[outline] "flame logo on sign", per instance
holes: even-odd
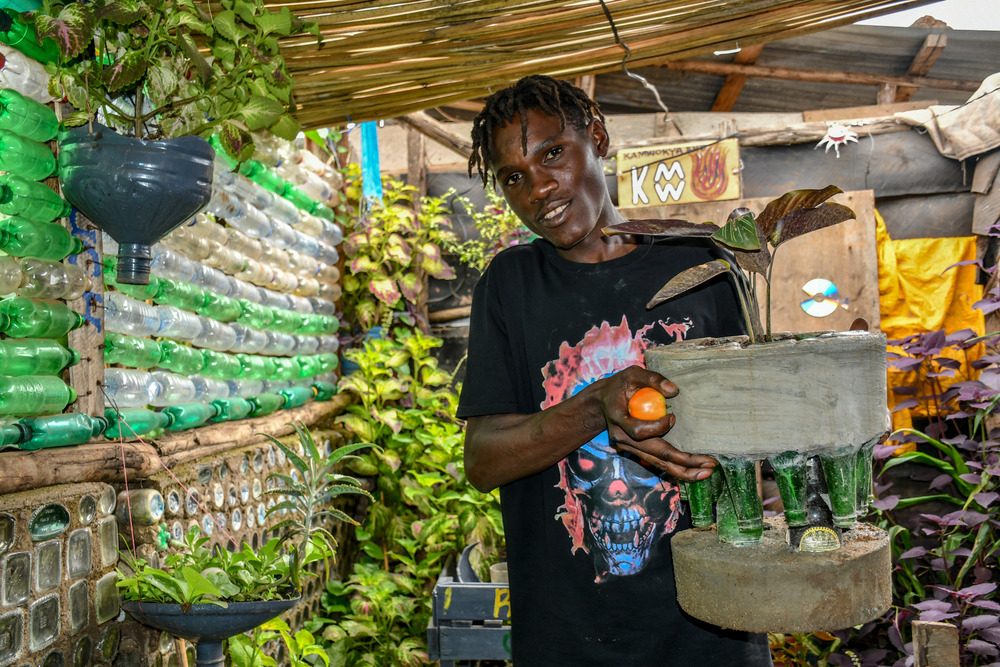
[[[713,145],[692,154],[692,168],[693,172],[690,185],[695,195],[702,200],[713,200],[718,198],[726,191],[728,184],[728,175],[726,169],[726,150],[718,145]]]

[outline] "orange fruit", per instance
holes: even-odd
[[[651,387],[643,387],[634,393],[630,398],[628,402],[628,412],[631,417],[643,420],[660,420],[668,414],[666,399],[659,391]]]

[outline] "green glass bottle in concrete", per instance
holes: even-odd
[[[763,527],[763,507],[757,487],[756,465],[752,459],[740,457],[727,457],[721,456],[717,458],[724,474],[725,487],[739,521],[739,526],[742,531],[754,531]]]
[[[0,220],[0,250],[12,256],[21,257],[33,257],[57,261],[67,256],[81,252],[83,248],[82,242],[61,225],[49,222],[40,222],[19,216],[14,216]]]
[[[29,522],[29,532],[33,542],[43,542],[62,534],[70,524],[70,514],[64,506],[58,503],[50,503],[35,511]]]
[[[872,494],[872,474],[874,446],[881,440],[877,438],[863,445],[856,454],[855,473],[857,519],[861,519],[868,514],[870,501]]]
[[[851,528],[857,521],[857,491],[856,480],[857,450],[848,446],[838,451],[824,453],[819,456],[829,495],[834,524],[842,528]]]
[[[102,417],[95,417],[80,413],[68,413],[50,416],[22,418],[19,422],[30,435],[17,448],[28,451],[84,444],[104,431],[108,422]]]
[[[834,523],[834,518],[830,508],[823,496],[828,491],[821,469],[819,457],[813,456],[806,460],[806,490],[807,522],[801,526],[793,526],[788,529],[788,541],[791,548],[796,551],[811,553],[818,553],[839,549],[842,543],[841,531]]]
[[[691,525],[696,528],[707,528],[715,523],[714,510],[716,500],[721,490],[722,482],[722,474],[714,468],[711,475],[706,479],[682,482],[682,487],[691,512]]]
[[[806,469],[807,457],[799,452],[789,451],[769,458],[775,477],[784,508],[784,514],[787,525],[791,527],[805,525],[807,521],[806,494]]]

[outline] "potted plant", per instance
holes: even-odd
[[[51,94],[76,108],[62,120],[66,130],[60,137],[59,174],[66,197],[79,209],[120,243],[118,282],[142,284],[148,283],[149,245],[203,207],[211,194],[213,151],[201,137],[215,133],[222,148],[241,161],[253,155],[252,131],[266,130],[291,140],[300,129],[291,114],[291,81],[278,48],[278,39],[308,28],[285,8],[272,12],[259,0],[224,0],[222,10],[214,13],[190,0],[99,0],[95,2],[45,0],[35,19],[39,36],[54,38],[61,52],[61,62],[49,64]]]
[[[705,237],[729,252],[726,256],[681,272],[658,291],[649,303],[651,307],[721,275],[734,282],[748,335],[717,339],[697,339],[649,349],[645,352],[646,366],[670,378],[681,389],[669,406],[677,419],[667,438],[677,448],[690,453],[709,454],[719,459],[725,485],[716,485],[716,532],[723,545],[705,545],[703,535],[691,530],[674,538],[674,559],[680,605],[693,616],[722,626],[753,631],[804,631],[845,627],[873,619],[890,603],[889,552],[887,536],[873,527],[866,546],[807,559],[786,556],[785,540],[814,552],[840,546],[842,530],[852,529],[866,511],[870,492],[872,447],[888,431],[884,335],[865,331],[774,334],[771,330],[770,305],[771,270],[776,252],[788,240],[854,217],[850,208],[826,201],[842,191],[832,185],[818,190],[794,190],[772,201],[756,216],[747,209],[735,209],[724,225],[676,220],[626,222],[605,231],[663,237]],[[772,463],[784,506],[788,529],[778,547],[764,528],[754,462],[766,458]],[[815,542],[791,541],[792,533],[802,540],[817,523],[815,502],[820,481],[807,485],[808,460],[814,455],[822,462],[833,526],[815,534]],[[695,526],[712,526],[712,493],[709,480],[687,485]],[[756,282],[745,278],[744,270],[763,283],[766,326],[760,326]],[[773,550],[749,559],[729,545],[754,545]],[[720,584],[737,600],[731,604],[715,604],[711,592]],[[763,563],[780,571],[780,584],[752,569]],[[839,568],[849,567],[857,585],[843,584]],[[693,506],[707,496],[709,505],[707,514]],[[810,597],[813,590],[827,603]]]
[[[156,567],[142,559],[126,557],[126,569],[119,571],[118,587],[123,598],[123,608],[139,622],[197,642],[197,665],[223,665],[223,640],[252,628],[294,606],[300,598],[302,580],[311,574],[312,564],[321,563],[326,567],[335,554],[336,540],[325,525],[334,520],[356,523],[351,517],[330,505],[334,499],[343,495],[361,495],[371,498],[356,478],[337,472],[340,466],[355,458],[354,453],[368,444],[344,445],[325,457],[309,431],[300,423],[295,424],[300,449],[296,450],[272,437],[272,442],[284,452],[296,474],[273,473],[268,477],[277,483],[265,493],[284,498],[268,511],[284,518],[274,527],[278,534],[256,550],[245,544],[235,552],[208,545],[208,540],[193,527],[182,541],[174,543],[176,551],[163,558],[163,567]]]

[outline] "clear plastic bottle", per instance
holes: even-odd
[[[318,352],[331,352],[336,353],[339,349],[340,344],[338,336],[333,335],[324,335],[316,337],[318,341]]]
[[[73,300],[79,298],[89,286],[89,282],[85,273],[79,265],[67,264],[42,259],[24,258],[19,261],[22,278],[18,293],[23,296],[38,298]]]
[[[242,353],[249,353],[251,354],[261,352],[266,346],[268,342],[266,334],[262,331],[236,323],[232,323],[231,326],[236,334],[237,338],[237,342],[233,349]]]
[[[291,310],[291,299],[292,295],[279,292],[263,287],[259,288],[259,303],[275,309],[280,309]]]
[[[0,341],[0,374],[10,376],[37,375],[54,375],[60,373],[64,368],[79,362],[79,354],[74,350],[64,347],[54,340],[26,338],[22,339],[9,339]]]
[[[160,326],[157,335],[178,340],[190,340],[199,336],[203,328],[202,320],[199,316],[172,306],[158,306],[154,307],[160,319]]]
[[[155,388],[151,398],[150,404],[158,407],[193,402],[197,393],[194,385],[190,378],[174,373],[163,371],[154,371],[150,374],[152,378],[152,382]]]
[[[141,408],[151,403],[153,393],[158,390],[151,373],[139,370],[112,368],[105,368],[103,390],[110,407],[117,410],[123,408]]]
[[[165,247],[161,244],[154,244],[152,251],[151,271],[161,277],[190,282],[196,282],[194,278],[199,264],[190,260],[186,257]]]
[[[294,352],[299,355],[308,355],[315,354],[319,349],[319,338],[315,336],[301,335],[295,335],[293,336],[295,343]]]
[[[204,264],[201,264],[196,266],[191,282],[201,287],[206,290],[225,296],[234,296],[234,291],[236,287],[233,282],[233,279],[217,269]]]
[[[176,373],[191,375],[200,372],[204,366],[204,358],[200,351],[178,342],[170,340],[164,340],[159,343],[161,351],[160,367]]]
[[[39,181],[46,178],[54,173],[56,164],[54,155],[46,145],[21,136],[13,132],[0,129],[0,170],[11,172],[27,180]]]
[[[232,395],[244,398],[248,398],[263,392],[264,385],[263,380],[250,378],[228,381],[231,386]]]
[[[319,281],[314,278],[302,276],[298,276],[297,284],[292,291],[297,295],[305,297],[315,296],[319,294],[321,287]]]
[[[47,142],[55,138],[59,127],[59,122],[54,113],[49,107],[30,98],[13,89],[3,87],[2,81],[0,81],[0,129],[12,132],[27,139],[37,142]],[[0,77],[4,76],[0,69]]]
[[[192,260],[201,261],[210,256],[213,250],[210,240],[192,231],[188,224],[175,229],[160,242]]]
[[[214,248],[210,255],[203,260],[211,266],[227,274],[234,275],[246,270],[249,261],[247,257],[227,247],[214,244]]]
[[[104,296],[104,320],[105,328],[110,331],[138,336],[151,336],[159,333],[161,325],[159,313],[155,307],[117,292],[107,292]]]
[[[206,377],[202,375],[193,375],[191,379],[195,387],[197,401],[211,401],[228,398],[232,392],[228,382],[214,378]]]
[[[296,295],[288,295],[289,299],[289,309],[301,314],[314,314],[314,306],[310,298],[303,297]]]
[[[295,338],[289,334],[276,331],[267,331],[266,334],[268,338],[268,344],[264,351],[268,354],[279,355],[285,355],[292,354],[295,348],[296,344]]]
[[[228,224],[252,238],[269,238],[275,234],[275,229],[280,223],[274,222],[253,205],[244,202],[238,212],[231,213],[229,217],[223,216]]]
[[[152,339],[136,337],[110,331],[105,332],[104,353],[105,363],[116,364],[133,368],[143,369],[155,367],[160,363],[162,356],[160,345]]]
[[[231,289],[228,295],[238,300],[245,300],[254,303],[259,303],[261,298],[257,287],[250,284],[245,281],[239,280],[234,278],[230,278]]]
[[[207,318],[202,317],[202,332],[197,336],[191,340],[192,345],[210,350],[227,351],[235,349],[237,345],[237,335],[235,330],[229,325]]]
[[[0,173],[0,213],[8,215],[17,215],[40,222],[49,222],[55,219],[69,214],[71,208],[60,196],[45,184],[26,179],[11,173]]]
[[[241,254],[250,259],[259,259],[264,255],[264,250],[263,246],[259,240],[252,238],[234,228],[230,227],[226,229],[226,240],[224,245],[232,250]]]
[[[49,81],[50,77],[41,63],[8,46],[0,44],[0,88],[16,89],[21,94],[42,104],[47,104],[55,99],[48,92]]]
[[[80,253],[83,249],[82,242],[59,224],[35,221],[19,216],[14,216],[0,220],[0,250],[10,255],[19,257],[28,256],[57,261],[69,255]]]
[[[0,294],[9,294],[17,291],[20,286],[23,279],[20,263],[17,258],[4,256],[0,256]]]
[[[0,329],[10,337],[19,338],[61,338],[84,323],[83,317],[62,303],[36,301],[23,297],[16,297],[0,302],[0,318],[4,325]]]

